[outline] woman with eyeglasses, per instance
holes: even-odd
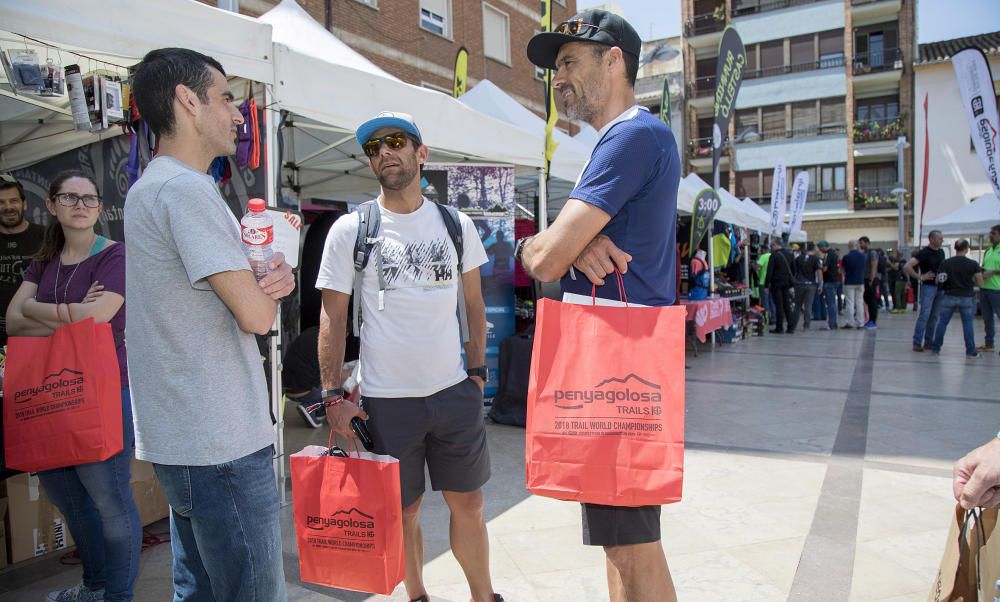
[[[47,599],[54,602],[131,601],[138,572],[142,531],[139,516],[130,486],[130,464],[133,453],[134,438],[125,351],[125,246],[98,235],[94,228],[103,207],[96,183],[90,176],[78,171],[68,171],[55,176],[45,203],[50,215],[42,247],[24,273],[24,280],[7,310],[7,329],[10,336],[49,336],[62,325],[88,318],[111,323],[121,376],[122,395],[123,450],[107,460],[41,472],[39,478],[48,495],[63,514],[79,551],[83,569],[83,582],[72,588],[50,593]]]

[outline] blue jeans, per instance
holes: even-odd
[[[268,446],[244,457],[219,465],[193,466],[153,464],[171,507],[170,521],[173,568],[174,602],[272,602],[286,599],[283,565],[278,493],[272,463],[272,447]]]
[[[974,324],[975,302],[974,297],[967,297],[947,295],[941,295],[937,302],[938,308],[937,323],[932,350],[936,353],[940,352],[947,327],[954,312],[959,311],[962,323],[965,346],[967,355],[972,355],[976,353],[976,348],[974,340]]]
[[[980,294],[980,303],[985,329],[985,344],[988,346],[993,346],[995,342],[995,327],[994,316],[1000,317],[1000,290],[981,289]]]
[[[936,285],[923,283],[920,289],[918,306],[919,310],[917,321],[914,328],[913,345],[930,345],[935,335],[938,318],[938,307],[941,296],[939,289]]]
[[[823,288],[826,306],[827,322],[830,329],[838,329],[838,303],[837,292],[841,285],[839,282],[834,282],[830,283],[824,283]]]
[[[818,321],[827,319],[826,314],[826,305],[823,296],[823,285],[819,284],[819,290],[813,300],[811,311],[812,311],[812,319]]]
[[[762,296],[761,304],[767,311],[770,323],[773,323],[775,319],[776,309],[769,288],[761,286]]]
[[[83,582],[89,589],[105,589],[104,600],[111,602],[131,602],[140,562],[142,528],[130,484],[130,465],[133,454],[134,436],[129,388],[123,388],[122,395],[123,450],[104,461],[40,472],[39,479],[49,497],[64,516],[80,555],[83,572]]]

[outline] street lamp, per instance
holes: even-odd
[[[901,249],[904,245],[905,238],[904,225],[904,217],[905,195],[907,191],[903,186],[904,182],[903,167],[903,150],[910,147],[905,136],[899,136],[896,143],[897,155],[897,181],[900,185],[891,191],[892,194],[897,196],[898,220],[898,247]]]

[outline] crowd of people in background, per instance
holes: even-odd
[[[907,260],[901,250],[874,248],[867,235],[847,242],[847,251],[843,256],[825,240],[801,246],[794,242],[788,249],[782,239],[774,236],[767,251],[751,264],[760,285],[759,299],[771,320],[773,334],[793,334],[799,326],[808,331],[813,320],[825,322],[819,330],[877,329],[879,312],[906,313],[909,304],[918,315],[913,334],[913,351],[940,353],[950,320],[956,311],[961,316],[967,358],[977,358],[984,352],[995,351],[995,318],[1000,316],[1000,223],[989,231],[989,243],[983,251],[981,264],[970,257],[971,243],[963,238],[953,244],[954,257],[946,259],[943,234],[936,230],[929,232],[927,246],[913,250]],[[975,346],[973,322],[976,312],[976,288],[985,328],[985,342]]]

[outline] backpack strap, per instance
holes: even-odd
[[[363,272],[368,263],[372,253],[381,241],[377,236],[380,225],[380,214],[377,199],[360,204],[355,210],[359,217],[359,222],[353,255],[355,274],[353,289],[353,331],[355,336],[360,336],[361,316],[361,285]],[[378,265],[379,291],[379,310],[384,309],[384,293],[386,286],[382,269],[382,260],[380,252],[376,259]]]
[[[435,203],[439,210],[450,238],[456,250],[458,275],[456,279],[457,285],[457,311],[460,327],[461,341],[463,345],[470,341],[467,309],[464,296],[463,277],[463,264],[464,248],[463,233],[458,210],[448,205]]]

